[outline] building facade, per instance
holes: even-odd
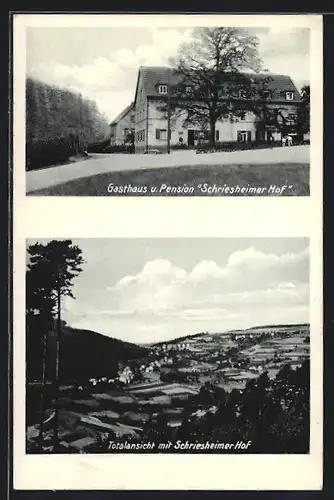
[[[294,132],[298,108],[302,103],[301,96],[290,77],[283,75],[266,74],[260,75],[254,75],[254,79],[259,81],[270,80],[266,86],[266,106],[275,113],[275,122],[252,112],[247,112],[241,118],[230,120],[218,120],[215,129],[215,141],[224,143],[239,142],[281,141],[283,127],[289,133]],[[177,87],[178,78],[170,68],[160,67],[141,67],[139,70],[134,104],[135,152],[148,152],[152,150],[166,151],[168,144],[168,122],[166,114],[166,105],[172,88]],[[170,144],[171,148],[186,146],[190,148],[196,147],[205,136],[201,126],[185,125],[186,111],[171,112],[170,127]],[[234,100],[241,100],[245,98],[241,90]]]
[[[131,138],[131,134],[134,134],[135,122],[135,116],[134,103],[132,103],[124,109],[110,124],[110,146],[119,145],[124,145],[132,142]]]

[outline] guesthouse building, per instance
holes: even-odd
[[[198,125],[185,124],[186,111],[180,110],[172,113],[166,114],[166,108],[170,107],[174,92],[180,84],[181,78],[175,71],[167,67],[139,67],[134,104],[134,131],[135,151],[140,154],[152,150],[166,151],[168,146],[168,130],[170,130],[170,145],[171,149],[184,147],[195,148],[203,137],[203,129]],[[275,120],[268,120],[268,113],[266,116],[250,111],[245,112],[240,118],[218,120],[215,129],[215,143],[252,142],[264,142],[281,141],[282,134],[294,132],[296,127],[298,108],[303,102],[300,94],[290,77],[286,75],[263,73],[248,76],[254,88],[261,88],[261,98],[266,108],[274,112]],[[256,99],[261,104],[259,97],[256,93],[249,95],[242,89],[235,93],[233,98],[236,103],[252,99]],[[184,87],[185,95],[191,92],[191,81]]]
[[[131,136],[134,132],[135,116],[134,103],[130,103],[110,124],[110,145],[113,146],[125,145],[132,142]]]

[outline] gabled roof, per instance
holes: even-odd
[[[182,77],[176,71],[171,68],[165,67],[140,67],[139,69],[138,82],[140,74],[142,78],[144,91],[147,97],[162,97],[158,92],[158,85],[163,84],[167,84],[176,85],[182,81]],[[295,85],[289,76],[269,73],[266,73],[259,74],[247,74],[248,78],[253,78],[254,82],[259,82],[269,78],[266,88],[272,91],[272,96],[270,100],[285,100],[284,92],[291,91],[295,93],[295,98],[293,102],[301,101],[301,96]]]
[[[139,74],[141,75],[143,83],[143,88],[145,93],[148,97],[152,96],[159,95],[157,86],[160,84],[168,84],[175,85],[181,82],[182,77],[178,74],[172,68],[164,67],[139,67]]]
[[[125,108],[110,124],[110,126],[115,125],[131,111],[134,109],[134,104],[133,102]]]

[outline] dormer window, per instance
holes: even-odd
[[[286,100],[290,100],[288,101],[294,100],[294,92],[288,91],[286,93]]]
[[[168,86],[166,85],[159,85],[158,90],[159,94],[167,94],[168,90]]]

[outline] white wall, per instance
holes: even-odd
[[[247,113],[244,120],[240,119],[231,123],[229,120],[219,120],[216,124],[216,128],[219,132],[219,137],[218,141],[221,142],[238,141],[238,132],[246,132],[251,131],[251,139],[253,142],[256,138],[255,116],[251,113]]]
[[[147,113],[147,102],[143,91],[144,98],[140,100],[140,91],[142,87],[142,83],[140,80],[138,90],[138,95],[136,109],[136,131],[145,130],[145,137],[147,131],[148,148],[167,148],[167,133],[165,139],[156,139],[156,129],[163,129],[167,131],[167,121],[166,112],[158,108],[164,106],[164,102],[160,100],[149,99],[148,104],[148,126],[146,121]],[[251,140],[255,142],[256,136],[255,115],[252,113],[246,113],[245,118],[232,123],[228,120],[221,120],[216,122],[216,131],[219,131],[219,142],[238,141],[238,132],[251,132]],[[179,138],[182,137],[184,144],[188,144],[188,130],[200,130],[200,126],[191,126],[193,125],[184,126],[184,120],[187,112],[183,112],[179,117],[171,116],[171,146],[179,144]],[[296,108],[293,104],[289,105],[283,104],[284,114],[294,113]],[[136,142],[136,148],[141,149],[146,147],[146,136],[144,141]],[[273,107],[282,107],[279,105],[273,105]],[[277,136],[277,140],[281,139]]]
[[[146,121],[147,108],[146,106],[147,102],[145,93],[143,89],[143,84],[141,76],[139,78],[137,94],[136,102],[135,107],[135,147],[139,149],[145,149],[146,145],[146,127],[147,119]],[[137,141],[137,132],[141,131],[144,130],[145,136],[144,140]]]
[[[236,123],[231,123],[229,120],[217,121],[216,128],[219,132],[219,142],[237,141],[238,135],[238,131],[251,131],[252,135],[251,136],[252,140],[255,140],[255,127],[254,122],[255,118],[252,113],[247,113],[244,120],[240,120]],[[156,129],[167,129],[167,120],[163,112],[156,108],[162,105],[157,101],[149,101],[149,121],[148,129],[149,147],[167,146],[167,140],[160,139],[156,139]],[[191,125],[185,126],[183,124],[186,117],[186,112],[183,112],[180,116],[171,118],[171,145],[175,145],[179,143],[179,137],[183,137],[183,143],[188,144],[188,129],[200,130],[200,127]]]

